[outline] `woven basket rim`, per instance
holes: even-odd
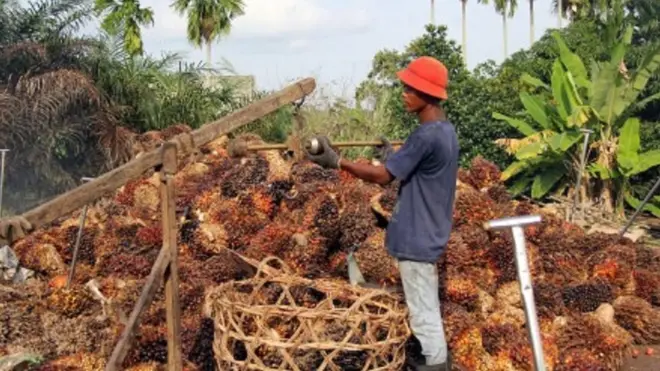
[[[313,280],[301,277],[266,266],[263,260],[256,275],[251,279],[227,282],[208,290],[206,295],[205,312],[214,319],[215,334],[214,349],[216,360],[234,367],[266,371],[285,370],[304,371],[295,365],[296,352],[307,354],[320,354],[324,361],[319,367],[323,370],[339,370],[336,357],[345,352],[364,352],[365,356],[363,370],[391,370],[401,368],[405,358],[405,345],[411,333],[407,321],[408,310],[398,294],[382,290],[352,286],[348,282],[337,280]],[[318,291],[325,296],[312,307],[297,304],[296,293],[290,289],[297,286]],[[258,301],[268,282],[279,286],[276,304],[254,304],[250,301]],[[270,354],[282,357],[282,364],[276,368],[268,367],[257,349],[270,349],[275,352]],[[247,352],[247,360],[237,359],[231,345],[235,342],[243,343]],[[280,318],[289,323],[294,320],[291,328],[276,329],[267,323],[274,318]],[[340,338],[332,338],[322,334],[329,326],[338,326]],[[251,286],[249,291],[236,296],[241,285]],[[245,328],[245,320],[253,321],[255,327]],[[333,306],[334,300],[340,300],[343,305]],[[277,304],[285,299],[291,304]]]

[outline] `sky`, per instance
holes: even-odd
[[[224,60],[229,61],[238,74],[254,75],[258,89],[278,89],[299,78],[312,77],[317,78],[317,86],[343,96],[351,97],[354,89],[365,78],[371,67],[372,58],[379,50],[388,49],[403,50],[407,44],[424,33],[424,26],[430,22],[430,0],[245,0],[246,14],[236,19],[231,34],[213,45],[213,62],[218,65]],[[155,15],[155,25],[142,31],[146,52],[157,56],[166,51],[180,52],[189,61],[205,61],[206,51],[194,48],[186,39],[186,20],[170,9],[171,0],[141,0],[141,6],[153,8]],[[494,10],[493,6],[478,4],[476,0],[469,0],[467,8],[468,64],[470,68],[489,59],[499,62],[503,59],[503,42],[502,19]],[[520,0],[518,12],[509,22],[509,54],[529,46],[529,9],[527,0]],[[435,23],[447,25],[449,37],[461,44],[461,4],[459,0],[436,0]],[[556,15],[551,13],[551,0],[535,0],[535,32],[538,39],[548,28],[557,27]]]

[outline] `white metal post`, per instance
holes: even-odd
[[[537,215],[498,219],[487,222],[484,226],[487,229],[502,229],[511,228],[514,240],[515,260],[526,319],[528,332],[533,351],[535,367],[535,371],[545,371],[545,367],[540,329],[536,311],[532,282],[526,250],[526,243],[524,233],[523,226],[541,222],[541,217]]]

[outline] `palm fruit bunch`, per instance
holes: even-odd
[[[528,256],[548,367],[558,370],[581,369],[617,369],[629,339],[640,345],[660,342],[660,251],[615,235],[591,233],[528,201],[511,200],[498,167],[482,158],[475,158],[470,167],[459,171],[452,234],[438,266],[443,317],[453,359],[467,370],[528,370],[533,367],[529,346],[524,340],[525,321],[510,231],[485,231],[483,223],[492,219],[516,215],[540,214],[543,222],[525,228]],[[395,206],[400,184],[396,182],[384,187],[364,183],[344,171],[325,170],[307,161],[296,162],[271,151],[251,153],[242,158],[229,157],[226,137],[202,147],[194,161],[181,161],[175,182],[181,304],[185,364],[209,371],[215,365],[212,347],[213,324],[203,314],[204,290],[220,283],[252,277],[256,270],[252,265],[272,255],[284,260],[299,276],[347,280],[347,255],[352,250],[366,280],[388,286],[401,284],[397,264],[385,248],[385,228]],[[78,321],[97,332],[98,347],[81,346],[96,356],[110,352],[118,339],[162,245],[160,205],[160,174],[151,172],[117,190],[114,195],[90,205],[82,239],[72,288],[64,288],[78,229],[80,210],[35,232],[12,246],[24,267],[34,270],[42,289],[13,296],[10,308],[0,299],[0,352],[15,344],[44,352],[52,366],[83,355],[65,338],[53,349],[36,340],[34,334],[56,334],[67,321]],[[153,302],[143,315],[144,326],[124,365],[126,369],[164,366],[167,340],[163,287],[159,289]],[[320,299],[304,287],[294,289],[297,305],[312,306]],[[298,367],[314,369],[321,359],[307,353],[294,355]],[[596,321],[593,314],[605,304],[611,304],[614,312],[611,322]],[[263,301],[273,304],[281,293],[276,286],[263,289]],[[364,354],[346,352],[338,362],[362,364]],[[105,301],[91,295],[84,283],[94,278]],[[173,133],[151,133],[145,140],[152,147]],[[291,331],[275,317],[271,328],[285,335]],[[281,356],[262,348],[263,356],[275,365]],[[342,335],[336,325],[328,324],[328,337]],[[241,138],[251,143],[262,143],[258,137],[250,134]],[[81,361],[78,370],[95,369]]]

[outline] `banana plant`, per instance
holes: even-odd
[[[650,79],[660,68],[660,46],[651,47],[633,73],[628,73],[624,59],[631,42],[633,33],[632,27],[628,27],[623,34],[619,42],[614,47],[609,61],[593,63],[591,70],[591,79],[592,83],[590,104],[598,119],[599,140],[593,145],[596,152],[596,171],[592,172],[600,179],[600,194],[594,195],[602,200],[606,211],[612,212],[616,210],[620,215],[623,211],[623,203],[621,202],[620,183],[611,177],[611,171],[617,167],[619,162],[618,157],[623,153],[618,150],[623,143],[617,135],[624,136],[625,132],[636,126],[635,121],[629,121],[634,111],[660,98],[660,93],[654,94],[642,100],[638,99]],[[625,171],[621,174],[627,179],[634,174]],[[623,157],[629,160],[639,161],[639,157]],[[633,165],[628,163],[631,170]],[[609,172],[603,170],[608,168]]]
[[[523,83],[540,91],[540,93],[532,94],[524,91],[520,93],[520,99],[531,122],[497,113],[492,114],[494,118],[505,121],[527,137],[520,139],[500,139],[495,142],[503,146],[509,153],[515,155],[516,161],[503,171],[502,178],[504,181],[515,179],[509,190],[515,194],[522,192],[531,184],[531,194],[533,198],[542,198],[554,189],[564,190],[571,179],[571,174],[579,162],[579,143],[584,136],[580,129],[589,127],[593,116],[580,91],[585,84],[585,80],[581,74],[571,73],[575,63],[569,58],[559,59],[554,62],[550,85],[528,74],[522,76]]]
[[[641,201],[633,196],[631,187],[630,178],[640,174],[650,169],[660,165],[660,150],[650,150],[645,152],[641,152],[641,141],[639,132],[640,128],[640,121],[636,118],[629,118],[622,127],[618,139],[618,143],[616,153],[616,165],[610,168],[605,167],[598,163],[590,164],[589,172],[596,174],[602,179],[610,179],[616,183],[618,193],[617,204],[618,208],[622,210],[624,201],[630,206],[635,208],[639,205]],[[647,210],[660,218],[660,198],[656,196],[651,202],[645,206],[645,210]]]
[[[613,182],[612,173],[618,166],[619,130],[626,126],[633,110],[660,98],[660,92],[640,101],[639,97],[652,75],[660,68],[660,47],[652,48],[631,75],[625,68],[624,58],[632,38],[632,28],[628,27],[613,46],[609,61],[593,62],[589,71],[581,59],[568,48],[557,32],[553,34],[559,48],[559,56],[553,66],[550,85],[529,75],[522,75],[522,82],[540,92],[534,95],[522,91],[520,98],[528,117],[532,117],[533,123],[495,113],[494,118],[506,121],[527,137],[520,139],[503,139],[495,141],[516,157],[516,161],[503,172],[503,180],[514,180],[511,189],[515,194],[524,191],[531,183],[531,194],[533,198],[542,198],[554,189],[558,192],[565,191],[579,171],[579,143],[583,137],[580,129],[590,129],[595,132],[587,157],[589,171],[585,176],[584,189],[576,190],[587,197],[601,199],[607,211],[612,211],[615,204],[615,193],[621,188],[619,183]],[[589,191],[589,176],[594,176],[601,184]],[[626,180],[633,175],[626,168],[621,166],[620,173]],[[628,157],[624,154],[621,161],[641,161],[641,157]],[[645,165],[638,165],[635,170],[645,171]]]

